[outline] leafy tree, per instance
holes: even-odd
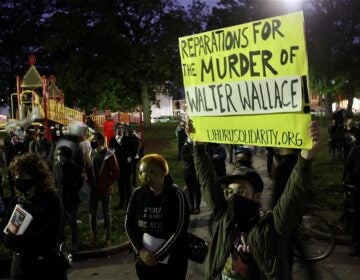
[[[141,98],[141,102],[144,112],[144,120],[146,125],[150,125],[150,100],[153,99],[156,92],[154,88],[169,81],[179,85],[181,78],[181,71],[178,50],[178,37],[189,34],[194,31],[194,19],[189,18],[184,8],[175,1],[124,1],[119,8],[124,24],[127,28],[126,38],[130,45],[129,54],[128,56],[131,62],[131,74],[140,87]],[[194,1],[191,10],[193,11],[202,7],[200,1]]]
[[[64,1],[58,0],[54,5],[52,15],[48,22],[49,37],[46,43],[46,47],[50,55],[56,75],[61,77],[62,85],[68,98],[83,100],[84,106],[102,105],[108,108],[121,108],[128,109],[133,108],[138,104],[142,104],[146,123],[150,124],[150,101],[154,99],[155,92],[154,88],[164,84],[168,81],[177,86],[181,84],[181,70],[178,52],[178,37],[189,34],[196,28],[194,19],[190,19],[186,10],[175,1],[164,0],[138,1],[97,1],[85,0],[80,2],[73,0]],[[194,13],[203,7],[200,1],[194,1],[190,9]],[[166,93],[175,94],[176,89]]]
[[[81,100],[80,106],[87,110],[92,107],[104,106],[103,109],[117,110],[121,107],[128,108],[135,105],[131,100],[126,99],[127,103],[123,102],[130,86],[126,85],[123,77],[127,73],[126,60],[126,53],[127,41],[121,39],[121,31],[115,9],[116,1],[93,1],[89,0],[79,1],[59,1],[55,2],[48,24],[49,36],[45,43],[54,71],[57,76],[66,95],[66,100],[69,104],[74,100]]]
[[[41,55],[44,51],[42,45],[44,34],[42,27],[43,15],[48,6],[48,1],[41,0],[37,1],[16,0],[4,0],[0,2],[0,47],[1,51],[0,56],[0,98],[8,99],[11,93],[16,92],[16,75],[23,75],[28,68],[27,60],[30,53],[36,53]]]
[[[176,0],[109,0],[105,1],[83,0],[55,0],[49,1],[3,0],[0,4],[0,46],[2,51],[0,55],[0,97],[7,97],[16,90],[15,75],[26,73],[28,54],[35,53],[38,60],[37,66],[40,73],[45,75],[56,74],[58,86],[64,90],[67,104],[77,103],[87,110],[95,106],[104,109],[129,111],[139,104],[143,105],[146,123],[150,124],[150,104],[159,90],[165,94],[178,95],[182,84],[181,66],[178,50],[178,38],[203,31],[238,24],[293,11],[295,7],[286,6],[286,1],[232,0],[220,0],[210,13],[205,1],[193,0],[188,7],[184,7]],[[357,0],[335,0],[317,1],[313,0],[304,2],[309,4],[303,7],[305,15],[310,69],[311,87],[332,97],[335,92],[341,91],[350,97],[355,95],[359,88],[359,28],[359,5]]]
[[[359,89],[359,76],[358,72],[360,48],[359,35],[360,24],[358,11],[359,7],[358,1],[348,0],[329,0],[325,1],[311,1],[311,3],[306,9],[306,17],[308,45],[309,62],[312,73],[312,87],[325,94],[326,108],[326,114],[331,114],[331,103],[334,99],[336,94],[340,92],[348,98],[350,106],[352,106],[352,100],[355,94]],[[349,106],[348,110],[352,110]]]

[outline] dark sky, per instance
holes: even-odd
[[[304,3],[310,1],[308,0],[257,0],[259,1],[263,1],[265,5],[266,4],[273,3],[275,6],[275,4],[279,5],[283,5],[285,9],[289,11],[289,12],[299,10],[301,9],[301,3]],[[216,3],[220,0],[205,0],[205,1],[210,8],[210,9],[214,6],[216,6]],[[177,0],[185,7],[187,7],[187,5],[191,4],[192,0]]]
[[[218,1],[219,0],[205,0],[206,4],[211,8],[213,6],[215,6]],[[179,0],[179,2],[183,5],[185,6],[183,7],[188,7],[186,6],[192,3],[192,0]]]

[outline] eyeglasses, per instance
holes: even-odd
[[[246,191],[246,187],[242,185],[236,184],[229,184],[224,190],[224,194],[226,198],[230,198],[231,197],[235,194],[242,196],[244,195]]]

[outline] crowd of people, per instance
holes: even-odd
[[[281,193],[274,205],[273,211],[267,212],[261,210],[261,195],[264,185],[260,176],[252,167],[251,158],[244,158],[249,150],[244,149],[237,155],[233,174],[227,174],[219,163],[223,160],[224,147],[218,144],[194,142],[187,138],[180,149],[180,158],[183,162],[185,183],[188,194],[188,203],[186,203],[184,192],[173,184],[166,159],[158,154],[147,155],[140,161],[139,172],[139,186],[131,196],[125,225],[128,236],[136,256],[135,267],[139,279],[185,279],[187,264],[187,260],[183,249],[187,241],[185,237],[190,214],[197,214],[196,188],[201,185],[205,201],[217,223],[210,246],[205,267],[206,279],[285,279],[291,279],[291,257],[287,249],[292,235],[300,221],[307,201],[308,190],[311,186],[311,163],[320,145],[319,129],[315,121],[309,125],[309,136],[314,142],[310,150],[304,149],[295,154],[295,165],[290,170],[285,182],[281,182]],[[185,129],[188,135],[195,130],[191,122],[180,124],[180,129]]]
[[[10,130],[4,140],[4,145],[0,152],[1,181],[0,188],[0,216],[3,228],[8,222],[17,204],[33,218],[24,233],[20,235],[10,231],[2,235],[5,245],[14,252],[11,269],[11,279],[66,279],[66,271],[60,251],[60,246],[65,245],[71,253],[76,253],[79,246],[78,219],[77,215],[79,206],[81,202],[80,189],[88,194],[88,199],[83,203],[89,207],[90,227],[93,244],[98,244],[97,215],[99,202],[102,202],[102,212],[104,223],[104,239],[106,246],[111,245],[111,219],[110,206],[112,186],[118,180],[119,199],[126,207],[130,197],[128,189],[132,187],[135,168],[133,166],[143,155],[143,148],[139,135],[131,131],[124,124],[118,123],[114,126],[113,134],[106,145],[106,138],[103,133],[90,131],[87,125],[73,120],[68,126],[55,125],[51,130],[51,141],[46,135],[44,128],[39,125],[26,129],[19,126]],[[65,224],[70,224],[71,236],[66,236]],[[127,173],[120,176],[120,168]],[[13,228],[21,224],[16,221]]]
[[[79,192],[85,183],[89,189],[89,206],[91,237],[95,243],[98,239],[97,211],[101,201],[104,224],[104,239],[107,245],[111,244],[111,214],[110,206],[112,187],[116,183],[118,187],[119,201],[118,209],[126,209],[125,229],[136,258],[135,267],[139,279],[185,279],[188,265],[187,247],[188,243],[188,228],[190,216],[199,214],[202,194],[216,224],[205,265],[206,279],[290,279],[292,266],[291,244],[294,232],[301,219],[311,184],[311,165],[320,145],[320,134],[316,121],[309,124],[309,135],[314,145],[309,149],[277,149],[274,155],[278,161],[271,173],[274,195],[271,212],[261,209],[261,194],[264,188],[263,180],[253,166],[251,149],[242,145],[235,149],[234,171],[229,175],[225,169],[226,149],[217,143],[206,143],[194,142],[188,137],[196,128],[189,122],[182,122],[176,134],[179,138],[185,130],[186,140],[178,146],[179,158],[183,164],[183,172],[186,189],[182,189],[173,182],[167,160],[160,154],[145,154],[122,124],[114,124],[114,134],[107,140],[103,133],[94,132],[88,140],[86,126],[59,128],[55,142],[48,141],[41,129],[29,139],[26,131],[18,129],[9,133],[0,162],[3,172],[3,179],[12,197],[4,221],[8,221],[15,205],[20,204],[35,217],[24,235],[5,234],[4,243],[14,251],[11,276],[21,279],[23,274],[45,280],[51,271],[58,271],[58,279],[66,279],[66,272],[57,260],[57,247],[64,239],[64,224],[68,219],[71,229],[71,248],[75,253],[78,248],[77,212],[80,201]],[[344,183],[353,186],[354,193],[358,195],[359,167],[359,148],[349,150],[344,173]],[[354,241],[352,255],[359,255],[358,239],[359,235],[358,206],[354,204],[355,210],[352,220]],[[34,271],[29,268],[45,266],[50,270]],[[133,183],[134,178],[137,182],[135,190]],[[4,198],[3,189],[0,195]]]

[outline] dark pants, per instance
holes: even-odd
[[[77,249],[78,245],[78,232],[77,219],[78,205],[74,205],[70,206],[64,205],[65,210],[66,218],[70,224],[71,229],[72,245],[72,249],[75,250]]]
[[[106,239],[110,239],[111,216],[110,209],[110,204],[111,198],[110,194],[100,195],[96,193],[92,192],[90,194],[89,206],[90,218],[90,224],[93,237],[94,238],[96,238],[98,233],[97,226],[97,211],[99,202],[101,201],[102,205],[102,209],[104,221],[104,225],[106,237]]]
[[[188,262],[187,257],[183,255],[179,256],[171,256],[169,260],[168,264],[163,264],[159,263],[154,266],[147,266],[138,258],[135,265],[136,270],[137,274],[139,280],[154,280],[152,279],[161,280],[184,280],[186,277]]]
[[[201,190],[200,185],[197,180],[195,170],[189,170],[185,169],[184,172],[184,180],[187,187],[189,198],[189,199],[191,210],[198,209],[200,208],[201,196]]]
[[[59,280],[67,280],[66,270],[62,267],[61,262],[59,258],[56,254],[55,251],[47,254],[36,254],[32,253],[28,254],[22,254],[14,253],[13,255],[11,267],[11,279],[22,280],[33,279],[46,280],[50,279]]]
[[[123,169],[120,166],[120,175],[117,182],[119,197],[119,206],[120,208],[124,208],[126,209],[130,199],[131,193],[131,168]]]

